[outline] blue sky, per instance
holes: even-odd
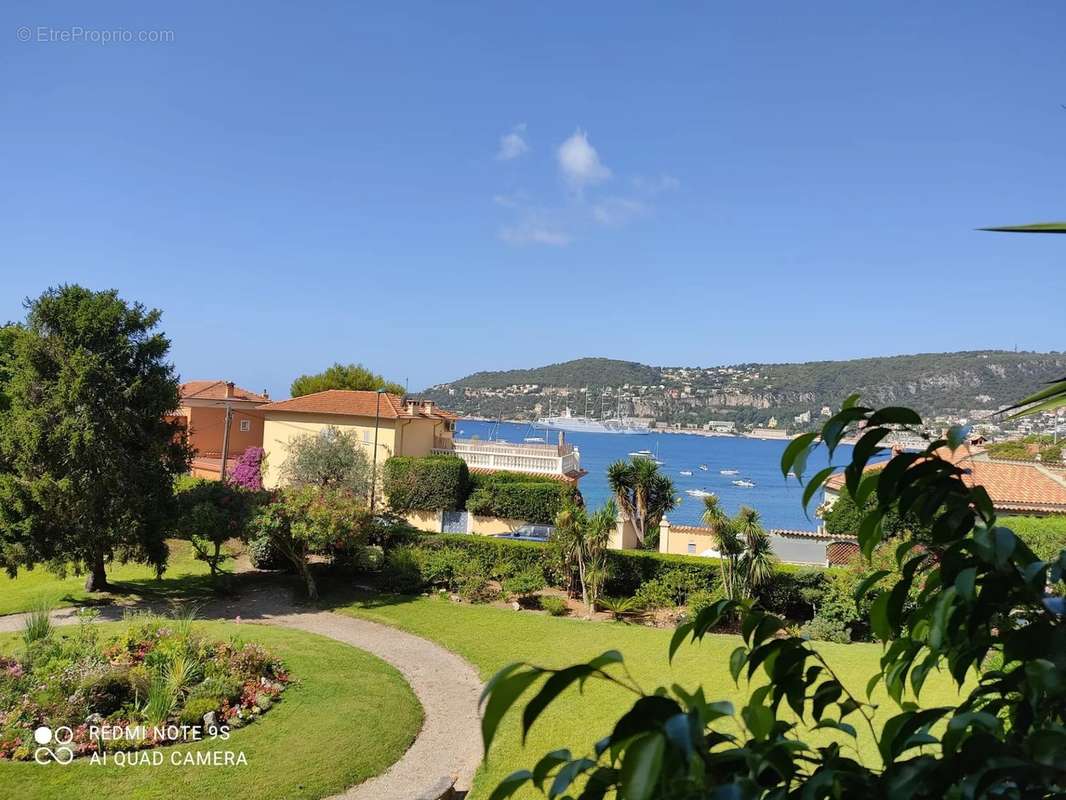
[[[163,310],[176,364],[184,378],[222,378],[283,396],[293,376],[339,361],[360,361],[415,389],[477,370],[531,366],[593,354],[668,365],[802,360],[978,348],[1060,349],[1065,346],[1063,239],[975,233],[977,226],[1066,218],[1063,177],[1066,125],[1061,3],[942,3],[904,9],[897,3],[580,3],[500,3],[256,4],[254,13],[217,4],[52,4],[15,0],[0,11],[0,279],[0,319],[22,317],[21,300],[63,281],[110,289]],[[166,42],[86,42],[113,30],[170,32]],[[82,41],[54,41],[80,25]]]

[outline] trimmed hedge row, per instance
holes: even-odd
[[[670,576],[674,578],[681,577],[698,590],[713,591],[720,585],[720,559],[634,550],[610,550],[608,554],[608,576],[604,591],[606,596],[629,597],[636,595],[641,585]],[[406,543],[429,549],[459,549],[478,562],[487,573],[503,562],[509,564],[512,570],[540,569],[549,585],[563,588],[567,579],[565,568],[551,545],[466,534],[440,534],[417,532]],[[825,589],[831,570],[784,564],[777,564],[774,579],[759,592],[759,600],[765,608],[788,618],[801,621],[812,618],[814,608],[812,599]]]
[[[462,459],[452,456],[437,455],[425,457],[391,457],[384,463],[383,478],[383,487],[392,509],[400,513],[417,510],[436,511],[450,511],[462,509],[469,491],[470,476],[467,464]]]
[[[474,475],[471,482],[472,490],[466,501],[466,510],[473,514],[520,520],[536,524],[552,524],[567,500],[574,498],[577,492],[576,487],[557,480],[518,473],[501,472],[488,475]]]
[[[537,524],[551,524],[567,500],[579,497],[577,487],[551,478],[512,472],[497,472],[490,475],[471,475],[465,462],[456,456],[436,455],[427,457],[391,457],[384,464],[383,487],[392,510],[401,514],[413,511],[445,511],[466,510],[473,514],[521,520]]]

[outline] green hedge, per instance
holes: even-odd
[[[441,510],[449,511],[462,509],[469,490],[470,476],[466,463],[458,457],[441,455],[418,458],[412,457],[390,457],[384,464],[383,487],[392,510],[401,513],[418,510],[433,511]]]
[[[1035,552],[1038,557],[1046,561],[1052,561],[1058,558],[1061,551],[1066,550],[1066,516],[1035,517],[1031,516],[1000,516],[997,523],[1010,529]]]
[[[504,564],[509,571],[517,572],[532,568],[540,569],[549,585],[565,589],[566,571],[555,549],[549,544],[519,541],[467,534],[439,534],[421,532],[412,536],[408,543],[424,549],[459,549],[478,562],[486,573],[492,573]],[[608,577],[603,594],[616,597],[634,596],[642,584],[660,579],[673,573],[681,573],[696,590],[714,591],[720,583],[720,559],[634,550],[608,551]],[[766,609],[798,621],[810,619],[813,611],[812,602],[827,584],[827,578],[834,570],[778,563],[773,580],[759,591],[759,600]]]
[[[466,501],[466,510],[473,514],[519,520],[536,524],[551,524],[567,500],[577,496],[576,487],[558,480],[519,473],[498,472],[488,475],[473,475],[471,483],[471,492]]]

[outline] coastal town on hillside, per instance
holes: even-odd
[[[931,435],[951,425],[967,425],[989,440],[1056,435],[1061,420],[1054,414],[1018,419],[997,412],[1009,405],[1017,386],[1034,389],[1066,367],[1066,355],[1049,354],[972,353],[906,357],[929,362],[920,373],[906,374],[892,363],[901,359],[882,359],[881,373],[873,378],[852,376],[864,362],[827,362],[823,365],[749,365],[709,368],[654,368],[603,359],[585,359],[526,372],[570,377],[570,385],[538,383],[504,383],[512,373],[481,373],[459,381],[429,387],[424,394],[473,418],[534,423],[562,415],[617,423],[632,428],[706,435],[746,435],[756,438],[781,439],[819,427],[853,388],[868,402],[904,402],[921,397]],[[635,367],[657,379],[657,383],[603,383],[605,365],[622,378]],[[955,370],[924,374],[941,361],[963,360],[969,362]],[[820,388],[821,372],[833,372],[835,382],[852,389]],[[796,383],[792,373],[807,368],[808,383]]]

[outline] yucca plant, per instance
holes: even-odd
[[[597,603],[600,608],[611,613],[615,620],[622,620],[629,616],[634,616],[641,613],[643,610],[638,600],[634,597],[625,597],[619,598],[603,597],[598,599]]]
[[[181,696],[189,686],[197,681],[202,671],[199,663],[193,658],[188,655],[183,654],[175,657],[166,667],[163,672],[163,678],[173,692],[176,698]]]
[[[192,632],[194,623],[198,619],[199,605],[177,605],[171,615],[173,631],[181,638],[187,639]]]
[[[141,710],[145,720],[150,725],[161,725],[167,722],[177,705],[177,693],[168,679],[164,676],[156,676],[149,685],[144,706]]]
[[[42,598],[36,602],[34,606],[25,619],[23,635],[24,642],[28,645],[36,641],[47,638],[52,632],[52,624],[50,620],[50,613],[52,609],[51,603]]]

